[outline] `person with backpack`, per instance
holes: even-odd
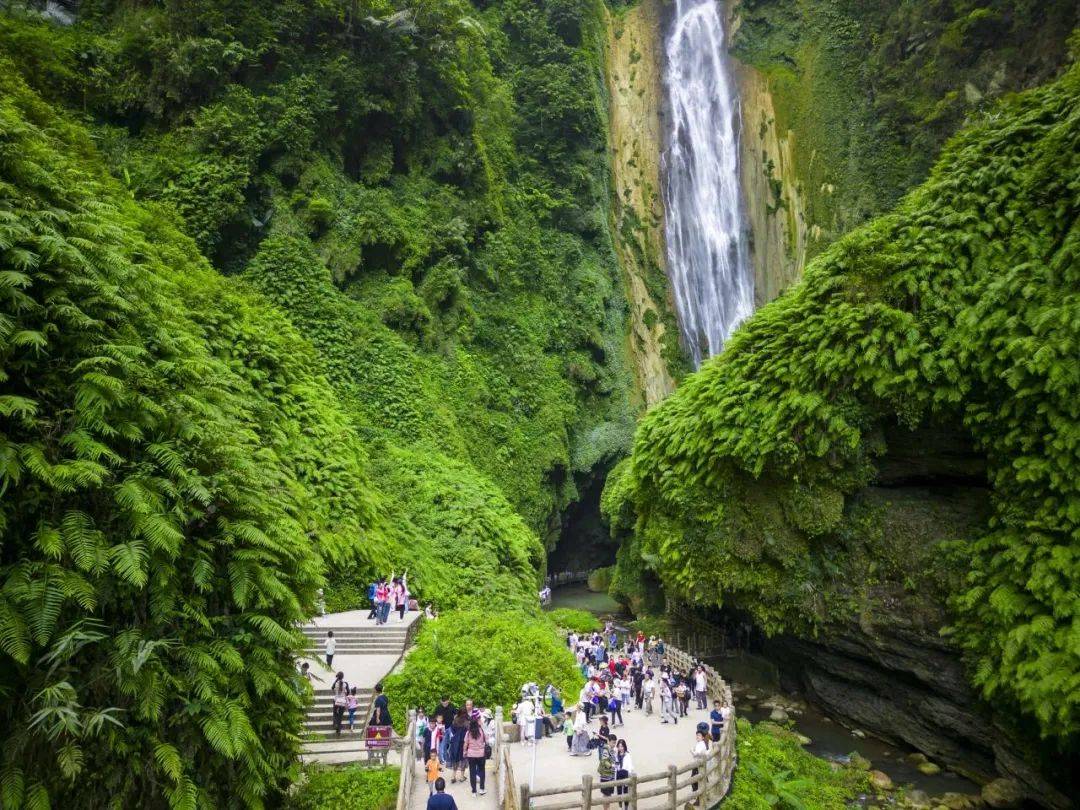
[[[479,794],[483,796],[486,792],[485,787],[487,743],[487,738],[480,726],[478,719],[472,718],[469,722],[469,726],[464,738],[463,751],[463,757],[468,763],[470,786],[473,794],[477,795],[477,781],[479,781]]]
[[[336,675],[335,679],[331,687],[331,691],[333,706],[333,727],[336,735],[340,735],[344,716],[347,708],[350,691],[350,686],[344,678],[344,673],[339,671]]]
[[[373,705],[373,711],[370,724],[374,726],[388,726],[392,725],[392,721],[388,706],[388,698],[383,692],[383,684],[380,682],[375,685],[374,690],[376,695]]]
[[[378,603],[376,597],[377,589],[378,585],[377,581],[373,581],[368,585],[367,597],[371,605],[371,609],[367,617],[368,620],[377,619],[378,607]]]

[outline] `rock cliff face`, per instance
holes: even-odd
[[[607,11],[606,76],[609,95],[609,143],[613,188],[612,218],[616,249],[625,278],[630,314],[630,350],[639,389],[648,408],[658,403],[674,389],[675,382],[671,367],[682,365],[677,329],[664,272],[663,209],[659,164],[662,151],[662,45],[660,0],[643,0],[638,6],[615,13]]]
[[[780,665],[787,685],[797,687],[808,699],[848,725],[869,731],[891,743],[912,746],[934,760],[982,784],[1002,775],[1018,782],[1028,797],[1055,810],[1076,806],[1023,757],[1028,745],[1021,735],[1003,725],[973,693],[956,648],[900,611],[865,618],[858,624],[834,628],[830,633],[814,640],[785,636],[769,641],[766,654]]]
[[[755,273],[755,303],[758,308],[772,300],[800,278],[806,262],[808,241],[815,235],[808,227],[805,200],[796,162],[795,131],[780,128],[767,78],[753,67],[732,58],[732,71],[740,97],[742,117],[740,148],[740,171],[745,200],[753,266]],[[727,2],[729,41],[735,34],[740,20],[732,2]]]

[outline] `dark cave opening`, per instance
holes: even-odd
[[[548,554],[548,572],[585,571],[614,564],[619,543],[611,537],[609,529],[600,512],[600,500],[608,473],[615,463],[600,463],[577,481],[579,498],[568,506],[561,516],[559,535],[554,547]]]

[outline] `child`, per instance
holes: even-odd
[[[438,753],[439,761],[444,761],[444,753],[445,727],[442,716],[437,716],[436,720],[436,724],[432,734],[432,750]]]
[[[332,667],[332,663],[336,650],[336,642],[333,631],[328,631],[326,637],[324,644],[325,655],[327,668]]]
[[[429,755],[426,765],[426,778],[429,788],[429,795],[434,793],[434,787],[435,781],[439,778],[439,774],[441,767],[435,748],[433,747]],[[441,726],[441,722],[437,725]]]
[[[355,717],[358,705],[357,690],[354,686],[346,698],[346,706],[348,713],[348,721],[350,734],[354,732],[355,724]]]

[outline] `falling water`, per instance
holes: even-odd
[[[753,276],[744,235],[738,171],[738,101],[729,78],[724,53],[724,31],[717,0],[676,0],[675,14],[666,47],[667,65],[666,85],[670,110],[667,147],[664,159],[665,178],[666,234],[669,270],[683,336],[696,368],[704,358],[717,353],[738,324],[753,311]]]

